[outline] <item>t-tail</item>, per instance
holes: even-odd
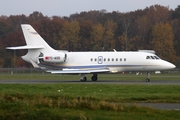
[[[26,45],[25,46],[9,47],[5,48],[8,49],[16,50],[23,49],[28,49],[28,53],[26,55],[22,56],[22,59],[28,62],[32,63],[33,60],[33,63],[36,63],[38,64],[39,61],[38,60],[39,56],[43,54],[44,53],[52,53],[57,51],[55,50],[48,45],[44,40],[34,29],[31,25],[27,24],[22,24],[21,26],[24,36],[26,43]],[[35,68],[34,64],[32,64],[34,66]]]

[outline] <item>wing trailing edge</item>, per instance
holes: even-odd
[[[82,73],[86,74],[95,73],[104,73],[109,72],[111,71],[107,68],[104,68],[100,69],[86,69],[82,70],[78,69],[70,69],[56,70],[50,70],[46,71],[49,72],[53,74],[78,74]]]

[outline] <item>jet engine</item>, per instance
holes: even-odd
[[[39,61],[41,62],[54,63],[62,63],[66,62],[67,57],[66,53],[60,52],[59,52],[55,54],[43,54],[43,56],[39,56]]]

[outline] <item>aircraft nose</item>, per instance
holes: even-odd
[[[172,65],[172,69],[175,68],[177,67],[173,64]]]
[[[169,68],[167,69],[173,69],[177,67],[173,64],[169,62],[168,63],[166,66]]]

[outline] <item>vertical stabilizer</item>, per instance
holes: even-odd
[[[31,25],[27,24],[23,24],[21,25],[22,29],[25,39],[27,46],[44,46],[44,48],[48,49],[52,49],[44,40],[34,29]]]
[[[44,40],[34,29],[31,25],[27,24],[23,24],[21,25],[22,29],[25,39],[27,46],[32,46],[36,48],[32,49],[29,49],[28,47],[28,53],[24,56],[21,57],[26,61],[30,62],[30,58],[31,59],[35,61],[37,60],[37,58],[42,51],[42,53],[47,52],[54,52],[55,50],[50,47]]]
[[[27,24],[22,24],[21,26],[23,33],[26,43],[26,45],[25,46],[9,47],[5,48],[7,49],[11,49],[15,50],[22,49],[28,49],[28,53],[24,56],[22,56],[22,60],[23,59],[28,62],[31,62],[30,59],[34,61],[37,61],[37,57],[41,54],[39,53],[49,53],[47,52],[51,53],[55,51],[55,50],[48,45],[44,40],[34,29],[31,25]]]

